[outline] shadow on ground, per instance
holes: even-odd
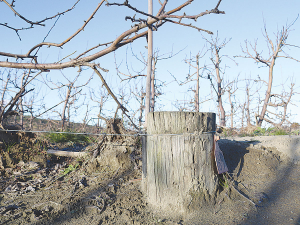
[[[265,224],[267,225],[272,224],[276,225],[287,224],[300,224],[300,200],[299,196],[300,184],[299,180],[300,174],[300,165],[295,164],[290,161],[282,161],[274,173],[275,177],[270,179],[268,183],[266,183],[266,187],[264,191],[267,197],[261,204],[257,205],[257,211],[249,214],[245,219],[245,220],[237,224],[247,225],[254,224]],[[289,151],[290,151],[291,155],[295,155],[296,149],[300,146],[292,146]],[[226,158],[232,157],[225,149]],[[226,146],[223,147],[226,149]]]
[[[229,170],[228,172],[231,173],[237,169],[238,166],[239,168],[237,174],[237,176],[239,176],[244,165],[244,158],[245,154],[249,153],[249,150],[247,150],[247,147],[249,147],[251,143],[247,142],[239,142],[232,140],[222,139],[218,141],[219,146],[223,153],[227,166]]]

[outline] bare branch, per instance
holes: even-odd
[[[22,69],[29,69],[46,70],[61,69],[70,67],[81,66],[114,51],[119,48],[123,46],[136,40],[137,39],[146,35],[147,31],[142,32],[138,33],[140,30],[151,26],[155,23],[157,28],[163,25],[164,23],[169,22],[168,16],[179,11],[185,7],[193,2],[193,0],[189,0],[174,9],[164,13],[160,12],[155,18],[152,17],[145,22],[140,23],[135,25],[130,29],[124,32],[116,38],[113,42],[109,42],[105,44],[99,45],[81,54],[77,57],[66,62],[58,63],[47,63],[43,64],[33,63],[11,62],[7,61],[0,61],[0,67],[6,67]],[[59,44],[49,42],[45,42],[38,44],[29,50],[25,56],[28,58],[32,58],[31,53],[36,49],[42,46],[50,46],[61,47],[68,42],[74,38],[77,34],[81,32],[88,23],[93,17],[105,0],[102,0],[98,5],[92,14],[89,18],[80,29],[67,39]],[[94,54],[87,56],[81,57],[93,49],[94,48],[109,44],[111,45],[104,49],[99,51]],[[195,16],[191,16],[191,20],[207,14],[213,13],[217,14],[222,13],[221,11],[214,9],[212,10],[203,12]],[[173,21],[171,22],[179,25],[188,26],[203,31],[210,32],[191,25]],[[168,1],[165,1],[160,9],[164,8]],[[19,54],[12,54],[13,57],[19,56]],[[1,55],[9,56],[6,53],[0,54]],[[218,7],[221,1],[219,1],[216,8]],[[130,37],[133,33],[134,37]],[[20,55],[23,58],[24,55]]]
[[[50,20],[54,18],[64,14],[72,10],[73,10],[80,0],[77,1],[71,8],[64,11],[65,12],[58,13],[55,15],[51,17],[46,18],[42,20],[34,22],[27,19],[18,13],[13,7],[14,7],[13,4],[9,4],[6,0],[0,0],[3,1],[13,12],[13,13],[26,22],[32,25],[30,26],[32,27],[34,25],[46,26],[43,24],[42,23],[48,20]],[[28,27],[27,29],[29,29]]]
[[[83,31],[87,24],[92,20],[94,16],[105,0],[102,0],[97,6],[93,13],[90,16],[84,23],[82,27],[77,30],[74,34],[64,41],[58,44],[54,43],[44,42],[46,43],[41,43],[35,46],[31,49],[29,51],[27,54],[29,56],[32,52],[33,51],[37,48],[41,46],[47,45],[45,46],[51,47],[49,46],[61,47],[72,39],[82,31]]]

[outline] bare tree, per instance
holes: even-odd
[[[231,123],[230,128],[233,129],[234,127],[234,115],[236,112],[238,107],[235,108],[234,103],[232,100],[232,97],[234,94],[238,89],[238,88],[233,86],[233,84],[236,84],[235,82],[231,85],[229,85],[227,89],[228,94],[228,98],[230,106],[230,119]]]
[[[202,51],[197,53],[195,57],[191,57],[188,59],[183,60],[189,65],[189,72],[184,82],[180,82],[179,85],[183,85],[190,82],[196,82],[195,88],[191,90],[194,92],[194,98],[193,102],[194,106],[194,110],[197,112],[199,112],[200,108],[200,78],[204,78],[207,79],[207,77],[204,77],[203,74],[206,68],[206,66],[200,67],[200,64],[199,59],[204,57],[207,51],[203,52],[203,48]],[[192,69],[193,67],[196,71],[193,73],[190,72],[191,67]],[[196,78],[193,77],[197,76],[196,77]],[[201,72],[202,69],[202,74]]]
[[[46,42],[37,43],[35,46],[29,48],[28,52],[24,54],[8,52],[0,52],[0,56],[6,57],[0,61],[0,67],[4,67],[22,69],[27,69],[45,71],[75,67],[88,67],[94,70],[100,78],[110,94],[124,113],[126,115],[127,109],[123,107],[109,88],[99,70],[104,70],[95,60],[120,48],[138,39],[147,35],[148,30],[144,31],[147,28],[155,31],[165,24],[168,23],[189,27],[194,29],[212,34],[212,32],[198,27],[192,24],[184,23],[183,20],[192,20],[197,21],[200,17],[211,14],[224,14],[224,12],[219,10],[218,8],[222,0],[218,0],[215,8],[201,12],[195,15],[188,15],[185,13],[178,15],[177,13],[193,3],[193,0],[188,0],[172,9],[168,11],[165,11],[168,1],[166,0],[162,2],[160,7],[155,15],[151,15],[136,8],[130,4],[128,0],[123,3],[110,3],[106,0],[102,0],[91,14],[79,29],[60,43]],[[70,58],[70,55],[65,57],[58,62],[41,63],[39,59],[38,50],[43,47],[56,47],[61,48],[72,41],[78,34],[82,32],[106,1],[106,6],[115,6],[126,7],[145,18],[145,19],[140,18],[138,19],[134,16],[128,16],[124,19],[131,21],[134,25],[124,32],[123,32],[115,39],[109,42],[99,44],[83,52],[79,53],[74,58]],[[46,21],[60,16],[74,9],[79,0],[69,9],[55,15],[51,17],[45,18],[35,22],[22,16],[22,13],[17,12],[14,7],[17,1],[13,1],[13,4],[9,4],[6,0],[1,1],[6,4],[9,10],[10,10],[22,20],[29,24],[29,28],[15,28],[4,22],[0,24],[9,29],[13,29],[19,37],[19,31],[26,29],[31,29],[42,24]],[[89,54],[92,50],[97,52],[89,55]],[[76,53],[76,48],[72,55]]]
[[[98,90],[98,93],[95,93],[94,89],[90,90],[90,98],[93,102],[97,103],[97,107],[99,111],[97,112],[99,112],[97,116],[97,128],[99,132],[101,127],[100,120],[100,116],[102,116],[104,105],[105,103],[108,99],[108,95],[104,88],[102,88]]]
[[[24,109],[23,100],[23,96],[20,96],[19,99],[18,104],[20,120],[19,124],[23,130],[24,122]],[[28,74],[25,72],[24,72],[21,79],[20,89],[22,90],[24,85],[25,85],[29,78]],[[24,91],[25,93],[25,88]]]
[[[92,75],[87,81],[87,82],[81,85],[75,86],[75,82],[77,81],[80,76],[81,72],[78,72],[78,73],[73,80],[68,79],[62,72],[62,76],[67,80],[67,84],[63,84],[59,82],[61,84],[57,84],[51,81],[45,81],[45,84],[52,90],[58,89],[62,90],[65,86],[66,87],[66,91],[63,98],[64,98],[63,102],[64,102],[63,108],[61,113],[57,111],[56,112],[60,115],[61,119],[61,130],[65,130],[65,123],[68,122],[68,127],[70,123],[70,107],[76,103],[74,102],[78,100],[76,96],[82,91],[79,89],[87,85],[91,81],[92,77]],[[50,87],[47,83],[51,83],[56,87],[54,88]],[[76,94],[73,94],[75,90]]]
[[[25,71],[21,77],[16,73],[15,75],[15,79],[11,79],[11,74],[9,74],[13,71],[7,71],[7,76],[5,81],[4,87],[2,90],[1,108],[0,113],[0,128],[4,129],[5,125],[4,124],[5,119],[9,116],[12,115],[17,115],[21,114],[21,127],[19,128],[22,128],[23,118],[24,109],[23,108],[23,100],[22,100],[25,95],[34,90],[34,88],[32,88],[28,89],[28,85],[39,75],[42,73],[40,72],[35,74],[30,70],[26,71]],[[20,81],[21,85],[18,85]]]
[[[151,66],[152,64],[151,74],[152,72],[150,86],[151,86],[150,105],[150,110],[151,112],[155,111],[155,105],[159,96],[163,94],[161,89],[163,85],[164,87],[164,82],[160,80],[156,77],[157,69],[157,63],[162,60],[165,60],[170,59],[181,52],[181,50],[176,53],[171,52],[163,54],[159,54],[159,50],[155,50],[152,57],[152,61]],[[135,65],[134,66],[130,66],[127,58],[127,53],[126,56],[126,66],[127,72],[121,72],[120,67],[122,65],[117,63],[116,54],[115,55],[115,66],[117,73],[117,74],[121,80],[121,82],[127,81],[128,82],[131,80],[135,80],[138,78],[142,78],[142,79],[147,76],[145,73],[148,63],[141,51],[139,56],[134,53],[132,49],[131,48],[131,52],[135,59],[141,64],[141,68],[137,69],[133,67],[138,67],[136,63],[130,62]],[[136,92],[137,88],[138,87],[135,87],[135,91],[130,91],[136,96],[140,96],[140,91]]]
[[[245,107],[246,115],[247,126],[250,126],[251,125],[250,114],[250,95],[249,82],[246,82],[246,94],[247,98],[245,103]]]
[[[264,80],[259,78],[259,80],[265,83],[267,87],[262,107],[260,112],[255,116],[258,126],[262,126],[262,121],[271,122],[266,120],[265,116],[267,112],[267,108],[269,104],[270,98],[272,96],[273,74],[276,60],[279,58],[283,58],[290,59],[300,62],[300,61],[288,55],[283,49],[288,46],[295,47],[297,46],[291,45],[286,42],[290,32],[291,27],[294,23],[294,22],[284,27],[279,31],[277,33],[275,43],[269,36],[267,30],[266,25],[264,25],[263,35],[266,40],[267,44],[267,48],[269,49],[269,53],[267,57],[263,57],[257,47],[257,41],[253,44],[249,43],[246,39],[245,43],[245,47],[241,49],[245,55],[240,57],[253,59],[257,63],[267,67],[268,69],[268,79]]]
[[[288,120],[287,109],[288,105],[291,104],[291,99],[294,94],[295,94],[294,89],[295,84],[291,82],[290,90],[291,91],[287,92],[283,89],[282,93],[280,94],[273,94],[270,96],[270,100],[268,104],[269,107],[274,107],[275,111],[275,112],[268,110],[266,112],[266,116],[264,120],[269,123],[276,127],[281,127],[285,122],[292,123]],[[276,118],[272,118],[272,117],[268,115],[272,115]],[[279,122],[277,123],[273,121],[279,120]],[[281,112],[280,108],[284,109]],[[273,98],[273,103],[272,101]]]
[[[11,71],[8,71],[7,74],[6,78],[3,71],[2,74],[1,72],[2,78],[1,78],[3,90],[2,88],[1,90],[2,93],[1,96],[0,111],[2,111],[5,103],[5,98],[6,94],[8,91],[8,84],[10,83],[11,75]]]
[[[211,78],[215,76],[211,73],[209,74],[209,78],[211,82],[211,84],[216,93],[219,113],[220,124],[218,124],[222,127],[226,127],[226,117],[225,110],[223,105],[222,96],[224,95],[225,91],[224,87],[222,87],[223,83],[223,76],[221,76],[222,72],[224,75],[224,71],[221,71],[220,66],[220,64],[222,60],[223,55],[220,55],[220,50],[226,46],[226,45],[231,39],[228,40],[224,39],[220,44],[220,40],[217,34],[215,38],[211,37],[211,39],[210,40],[206,38],[205,39],[209,45],[209,49],[211,52],[211,61],[213,64],[215,73],[216,87],[215,87]]]
[[[135,88],[135,91],[131,91],[131,92],[135,97],[136,101],[138,101],[139,105],[139,107],[133,114],[134,117],[137,113],[138,115],[138,122],[140,129],[142,128],[143,120],[143,114],[145,107],[145,98],[146,94],[142,85],[141,89],[140,87],[139,89],[137,85]]]

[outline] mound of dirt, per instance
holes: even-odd
[[[273,147],[266,147],[250,140],[239,141],[227,139],[220,139],[219,145],[224,154],[229,171],[223,183],[223,189],[214,205],[203,205],[198,211],[185,215],[167,215],[154,211],[149,207],[141,190],[141,146],[137,137],[122,137],[114,136],[100,145],[91,145],[83,150],[91,154],[86,158],[79,159],[59,158],[44,169],[38,164],[28,162],[19,164],[13,168],[5,168],[11,177],[1,177],[0,196],[0,224],[139,224],[295,224],[300,223],[300,198],[298,194],[300,186],[300,166],[289,161],[284,157]],[[97,156],[93,157],[96,150]]]
[[[15,167],[15,165],[21,161],[26,162],[33,161],[39,163],[41,167],[45,167],[47,160],[46,153],[45,149],[47,145],[46,143],[38,139],[35,134],[28,132],[24,132],[20,131],[16,132],[6,132],[0,131],[0,170],[4,173],[3,168],[11,168]]]

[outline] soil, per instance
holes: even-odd
[[[195,211],[186,215],[175,215],[158,212],[148,205],[141,190],[141,144],[138,137],[113,136],[98,140],[100,144],[92,144],[88,146],[69,144],[51,147],[71,151],[84,151],[89,153],[87,157],[77,159],[64,157],[50,156],[46,154],[45,148],[49,148],[49,144],[39,142],[33,137],[28,137],[18,141],[18,138],[14,137],[17,144],[9,145],[9,152],[7,152],[7,144],[3,143],[1,148],[2,160],[0,160],[0,224],[163,224],[284,224],[300,224],[300,197],[298,193],[300,189],[300,164],[293,163],[273,147],[265,147],[251,140],[243,141],[238,141],[231,139],[222,139],[218,141],[220,148],[223,152],[229,170],[223,185],[223,189],[215,204],[205,204]]]

